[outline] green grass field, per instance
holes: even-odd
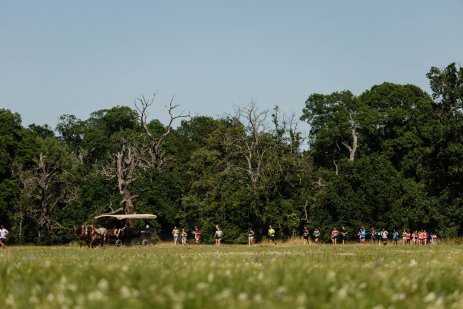
[[[175,247],[169,244],[161,244],[156,246],[94,249],[71,247],[11,247],[0,251],[0,308],[261,308],[463,308],[463,248],[456,244],[442,244],[427,246],[329,245],[264,245],[251,247],[243,246],[199,246]]]

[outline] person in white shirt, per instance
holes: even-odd
[[[383,229],[382,229],[381,233],[381,237],[384,245],[387,245],[388,235],[388,234],[387,230]]]
[[[0,245],[1,247],[6,248],[6,238],[9,233],[7,229],[3,226],[5,225],[0,225]]]
[[[216,231],[214,236],[215,238],[215,244],[219,246],[220,244],[221,246],[221,241],[223,234],[223,233],[217,224],[216,229]]]
[[[172,231],[173,238],[174,242],[174,245],[177,245],[178,244],[179,230],[175,225]]]
[[[182,240],[181,238],[182,244],[182,245],[186,245],[187,243],[187,237],[188,233],[186,232],[185,228],[182,228],[182,233],[181,231]]]

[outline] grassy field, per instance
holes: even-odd
[[[451,244],[441,244],[433,246],[419,246],[337,245],[266,245],[250,247],[242,246],[198,246],[176,247],[162,243],[156,246],[118,248],[112,247],[93,249],[70,247],[11,247],[0,251],[0,308],[249,308],[463,308],[463,249],[461,245]]]

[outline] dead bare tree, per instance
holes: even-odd
[[[306,200],[302,208],[304,216],[301,219],[301,221],[307,224],[309,223],[309,217],[307,208],[308,204],[308,201]]]
[[[279,108],[280,107],[276,106],[273,111],[272,116],[274,127],[274,132],[276,136],[280,141],[289,145],[291,154],[295,154],[299,151],[299,147],[300,147],[303,140],[301,132],[298,129],[298,123],[295,114],[293,113],[289,116],[283,114],[280,118],[279,112]]]
[[[243,130],[243,134],[237,135],[229,135],[226,144],[233,155],[235,156],[244,158],[246,163],[244,167],[237,166],[234,168],[243,170],[247,175],[254,197],[257,198],[259,190],[258,189],[259,180],[263,177],[264,171],[264,157],[267,151],[270,146],[262,141],[262,135],[267,129],[267,124],[268,110],[259,111],[255,103],[251,101],[251,104],[244,108],[237,108],[234,117],[239,122],[244,124]]]
[[[120,151],[114,154],[109,164],[101,170],[102,174],[106,176],[109,180],[116,179],[117,181],[117,186],[122,199],[120,203],[123,207],[124,212],[127,214],[131,214],[135,212],[134,202],[138,196],[131,194],[129,189],[131,184],[136,180],[136,173],[138,169],[145,169],[150,166],[149,162],[146,158],[146,149],[140,149],[130,144],[128,140],[123,140],[122,146]]]
[[[36,167],[25,172],[20,165],[16,164],[14,173],[19,180],[22,187],[22,197],[20,200],[20,215],[19,219],[20,231],[20,237],[22,237],[22,224],[25,217],[31,218],[37,225],[37,237],[39,243],[43,243],[46,235],[52,234],[54,229],[63,227],[56,220],[54,213],[59,204],[67,205],[78,198],[78,188],[70,185],[66,180],[69,174],[59,161],[47,160],[47,156],[42,152],[39,152],[38,158]]]
[[[148,139],[148,150],[150,158],[151,164],[158,169],[161,170],[165,162],[165,158],[163,150],[163,146],[167,138],[171,134],[172,126],[174,121],[180,118],[186,118],[191,116],[189,114],[185,115],[183,112],[177,115],[174,115],[174,110],[180,105],[173,105],[174,97],[170,100],[169,104],[166,108],[169,115],[169,119],[168,123],[163,132],[158,138],[150,131],[148,124],[148,109],[154,102],[156,94],[155,93],[151,99],[147,99],[143,96],[134,100],[135,105],[137,109],[140,113],[140,122],[144,130],[144,134]]]
[[[164,128],[164,132],[158,136],[151,132],[148,123],[148,109],[154,103],[155,97],[155,93],[152,98],[147,99],[143,96],[134,100],[135,106],[140,114],[140,123],[143,128],[143,132],[140,139],[134,140],[123,139],[121,150],[113,155],[109,163],[100,170],[108,179],[116,179],[121,197],[121,204],[125,213],[130,214],[135,213],[135,202],[138,196],[131,194],[130,188],[132,183],[137,179],[139,172],[151,168],[155,168],[161,172],[166,160],[164,149],[164,144],[171,132],[174,121],[180,118],[190,117],[182,113],[178,115],[174,115],[174,111],[179,105],[173,105],[174,97],[170,100],[169,104],[166,108],[169,115],[169,119],[168,123]]]
[[[341,141],[342,145],[346,147],[349,152],[349,161],[354,161],[356,153],[358,146],[358,135],[357,130],[358,126],[356,122],[354,121],[352,117],[352,113],[349,113],[350,118],[349,122],[351,127],[350,129],[351,131],[351,135],[349,141]]]

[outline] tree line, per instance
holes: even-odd
[[[137,98],[132,106],[118,106],[93,112],[88,119],[82,120],[73,115],[62,115],[55,130],[47,125],[22,126],[20,114],[0,108],[0,222],[10,228],[11,242],[45,244],[65,243],[74,240],[73,228],[84,223],[92,223],[95,216],[104,213],[155,213],[158,217],[155,227],[162,238],[168,238],[174,225],[190,228],[196,225],[201,227],[206,241],[211,241],[217,224],[223,229],[225,242],[236,243],[246,241],[246,232],[250,226],[259,234],[265,234],[270,223],[281,237],[299,234],[303,226],[320,229],[325,236],[334,227],[344,226],[355,230],[360,226],[433,230],[441,237],[454,237],[463,233],[463,68],[453,63],[444,68],[432,67],[427,75],[432,93],[427,93],[415,85],[386,83],[374,86],[357,96],[347,90],[325,94],[314,93],[309,96],[299,115],[282,115],[278,107],[271,110],[262,110],[254,103],[237,108],[234,114],[215,118],[207,116],[191,116],[180,112],[173,99],[167,106],[168,124],[163,124],[158,119],[149,120],[149,109],[156,103],[155,96]],[[310,134],[303,134],[298,128],[298,121],[308,122]]]

